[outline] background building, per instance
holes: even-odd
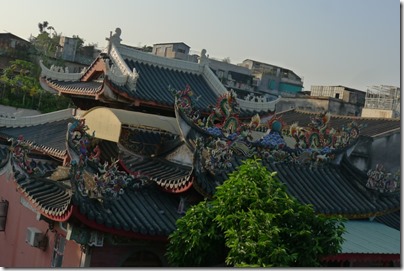
[[[29,58],[29,49],[31,46],[30,42],[27,41],[11,33],[0,33],[0,72],[6,67],[8,66],[10,61],[17,59],[23,59],[25,60]]]
[[[154,43],[153,48],[151,53],[158,56],[161,56],[174,59],[187,60],[185,61],[197,62],[197,55],[191,55],[189,54],[190,48],[189,46],[182,42],[175,42],[173,43],[161,43],[155,44]]]
[[[251,70],[255,80],[253,84],[257,89],[257,91],[274,94],[290,93],[294,94],[302,91],[303,87],[303,79],[291,70],[276,66],[249,59],[246,59],[239,65],[247,68]]]
[[[248,68],[236,65],[223,61],[213,59],[209,59],[209,66],[218,78],[222,83],[228,90],[232,89],[238,93],[242,95],[243,92],[248,93],[254,91],[254,89],[252,85],[253,81],[253,77],[250,70]]]
[[[326,86],[312,85],[311,88],[311,96],[320,97],[329,97],[333,98],[340,99],[348,103],[357,104],[363,106],[365,102],[365,97],[366,93],[360,90],[354,89],[339,85],[340,86]]]
[[[282,95],[280,100],[276,105],[276,112],[281,112],[292,109],[297,109],[302,111],[311,112],[323,112],[327,111],[334,115],[356,116],[360,116],[360,113],[363,106],[353,103],[346,102],[342,100],[329,97],[318,97],[310,96],[302,94],[298,94],[294,95],[288,95],[290,96]]]
[[[401,88],[393,86],[382,85],[380,86],[373,86],[369,88],[366,93],[365,103],[364,107],[362,111],[362,117],[368,117],[391,118],[400,118],[400,98]]]
[[[63,60],[74,61],[75,61],[77,47],[78,45],[78,40],[77,38],[73,38],[62,36],[61,35],[57,53]]]

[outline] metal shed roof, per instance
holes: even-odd
[[[345,223],[346,231],[343,236],[345,240],[342,246],[342,253],[358,253],[381,254],[400,254],[400,231],[397,230],[377,222],[365,221],[349,221]]]

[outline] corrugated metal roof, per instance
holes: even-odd
[[[401,218],[401,213],[399,209],[398,211],[384,215],[376,217],[375,220],[377,222],[381,223],[397,230],[400,230]]]
[[[342,246],[342,253],[361,253],[384,254],[400,254],[400,231],[397,230],[377,222],[365,221],[349,221],[345,223],[346,231],[343,236],[345,240]]]

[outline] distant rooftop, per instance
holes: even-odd
[[[191,47],[189,46],[183,42],[167,42],[165,43],[159,43],[153,44],[153,46],[158,45],[162,45],[177,44],[182,44],[188,47],[189,48]]]

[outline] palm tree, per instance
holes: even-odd
[[[44,23],[38,23],[39,32],[41,33],[46,32],[46,30],[48,27],[49,23],[46,21],[42,22]]]

